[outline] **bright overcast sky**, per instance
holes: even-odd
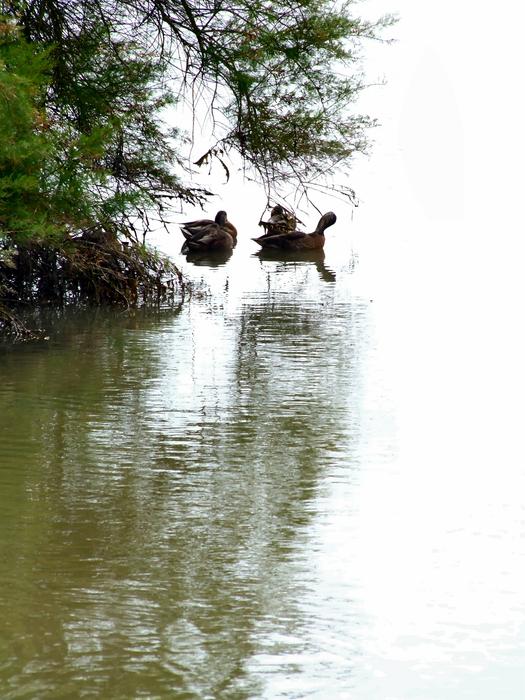
[[[413,0],[371,0],[360,6],[368,12],[396,12],[401,20],[391,31],[398,40],[394,46],[373,48],[364,67],[371,78],[384,72],[388,85],[371,91],[364,101],[383,124],[376,134],[376,145],[365,167],[358,166],[352,174],[364,200],[356,227],[363,226],[360,245],[371,250],[371,267],[395,300],[388,310],[399,320],[396,310],[400,300],[412,309],[405,328],[392,330],[406,340],[399,352],[407,352],[406,341],[411,329],[417,348],[406,365],[426,378],[423,388],[409,387],[406,373],[401,378],[413,403],[435,408],[435,426],[461,425],[463,444],[479,445],[479,459],[488,463],[496,454],[501,461],[504,451],[512,460],[522,455],[520,420],[525,383],[523,364],[525,341],[522,321],[524,300],[523,171],[525,110],[523,96],[524,43],[521,36],[525,11],[521,4],[505,0],[497,5],[474,1],[429,3]]]
[[[387,13],[396,14],[401,21],[387,32],[397,41],[391,46],[367,45],[363,65],[370,82],[385,77],[387,86],[370,88],[359,103],[361,109],[380,120],[382,127],[372,134],[376,144],[369,163],[361,168],[358,163],[351,172],[351,182],[365,199],[364,190],[368,185],[364,173],[376,169],[394,178],[399,186],[401,177],[426,218],[455,219],[462,216],[512,220],[520,199],[524,112],[521,96],[523,60],[521,35],[525,13],[517,2],[505,0],[496,5],[470,0],[443,0],[437,4],[417,0],[364,0],[354,5],[354,14],[372,18]],[[226,188],[222,196],[239,203],[231,188]],[[387,165],[384,161],[392,158],[396,161]]]

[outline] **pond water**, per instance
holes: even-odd
[[[434,238],[375,242],[372,234],[360,250],[350,232],[367,226],[343,217],[327,234],[326,252],[310,259],[262,259],[256,256],[249,222],[241,222],[241,241],[230,259],[217,266],[180,262],[202,289],[176,310],[153,313],[74,312],[46,319],[49,340],[1,350],[0,361],[0,694],[1,698],[223,698],[403,700],[523,698],[525,641],[523,577],[525,552],[522,462],[496,404],[497,390],[514,360],[495,383],[484,371],[498,323],[486,294],[481,307],[465,287],[462,268]],[[465,262],[472,249],[467,245],[456,260]]]

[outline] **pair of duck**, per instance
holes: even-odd
[[[259,223],[264,227],[265,233],[261,236],[252,239],[263,248],[293,251],[321,249],[325,242],[324,230],[336,222],[336,215],[332,212],[328,212],[321,217],[315,230],[309,234],[296,230],[297,220],[293,215],[278,204],[272,209],[269,221]],[[199,252],[230,251],[237,243],[237,231],[234,225],[228,221],[226,211],[219,211],[214,220],[204,219],[181,224],[181,229],[185,239],[181,252],[185,254]]]

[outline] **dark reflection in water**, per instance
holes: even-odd
[[[186,255],[186,260],[196,266],[209,267],[216,267],[224,265],[231,257],[233,253],[233,250],[219,250],[211,252],[207,251],[201,252],[191,252]]]
[[[268,672],[296,673],[300,667],[285,660],[309,651],[302,632],[311,622],[301,603],[309,584],[307,525],[315,513],[315,499],[329,470],[338,467],[353,470],[353,446],[359,438],[360,352],[366,340],[367,307],[358,302],[335,304],[328,285],[318,298],[306,300],[271,287],[247,297],[228,313],[205,301],[188,303],[178,314],[125,316],[97,314],[65,319],[50,341],[0,355],[0,546],[3,565],[0,574],[0,694],[2,698],[114,697],[251,698],[263,695]],[[278,657],[270,669],[254,672],[253,661],[270,653]]]
[[[325,253],[323,249],[319,249],[300,251],[288,251],[272,249],[267,248],[257,251],[254,255],[262,261],[279,261],[285,265],[289,266],[295,264],[302,266],[308,263],[313,263],[318,271],[321,280],[328,282],[335,282],[336,278],[335,271],[325,265]]]

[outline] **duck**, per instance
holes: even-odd
[[[230,250],[235,246],[237,238],[237,229],[227,218],[227,213],[222,210],[217,212],[214,220],[208,219],[204,219],[183,223],[180,226],[182,232],[186,239],[181,249],[183,255],[191,252],[223,250]]]
[[[280,205],[277,205],[272,208],[270,218],[268,221],[260,221],[259,225],[263,227],[265,232],[264,232],[263,236],[277,235],[277,234],[295,231],[298,221],[295,215]]]
[[[257,238],[253,238],[261,247],[291,251],[310,250],[323,248],[325,243],[325,238],[324,231],[335,223],[337,218],[334,212],[326,212],[320,219],[315,230],[310,233],[306,233],[299,231],[294,231],[270,235],[266,234]]]

